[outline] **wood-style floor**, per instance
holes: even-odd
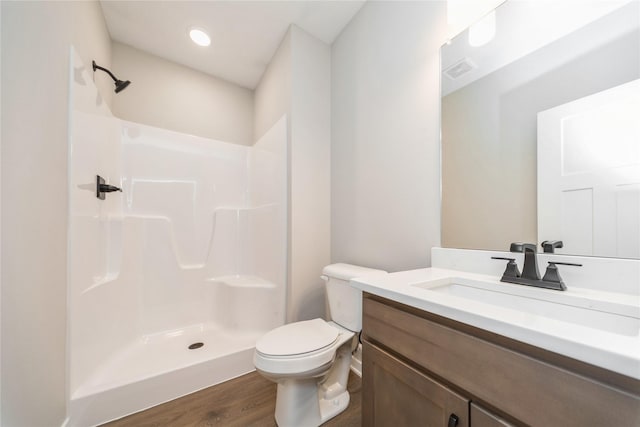
[[[276,427],[274,417],[276,394],[276,384],[254,372],[243,376],[126,417],[103,425],[107,427],[210,427],[216,426],[243,427]],[[361,425],[361,379],[350,372],[348,387],[350,395],[350,406],[341,414],[323,425],[330,427],[356,427]]]

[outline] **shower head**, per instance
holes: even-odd
[[[117,80],[115,83],[115,93],[118,93],[126,88],[131,82],[127,80],[128,81]]]
[[[125,89],[131,82],[127,80],[125,81],[120,80],[116,78],[112,72],[107,69],[96,64],[95,61],[92,61],[92,65],[93,69],[94,72],[99,69],[105,72],[114,80],[115,86],[115,93],[118,93]]]

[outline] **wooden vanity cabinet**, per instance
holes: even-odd
[[[474,427],[507,427],[514,426],[514,424],[510,423],[485,409],[475,403],[471,402],[470,405],[470,418]]]
[[[469,400],[456,393],[424,374],[374,346],[364,342],[362,351],[368,355],[363,361],[363,372],[367,372],[363,379],[363,393],[362,426],[442,426],[469,427]]]
[[[640,427],[640,381],[486,331],[366,293],[363,302],[363,383],[362,426],[417,426],[434,427],[447,426],[498,427],[529,425],[546,427],[595,426]]]

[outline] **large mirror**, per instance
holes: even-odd
[[[640,259],[640,1],[589,0],[575,1],[537,1],[509,0],[441,48],[442,83],[442,247],[496,250],[508,250],[510,241],[537,242],[559,240],[565,244],[556,253]]]

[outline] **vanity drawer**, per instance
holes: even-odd
[[[475,333],[476,329],[435,315],[374,296],[366,293],[363,304],[363,339],[421,367],[427,372],[468,396],[471,400],[493,408],[497,408],[509,418],[534,426],[640,426],[640,382],[629,378],[623,385],[624,391],[610,383],[605,384],[588,376],[583,372],[577,373],[566,368],[566,363],[559,367],[525,353],[506,348],[507,338],[497,336],[500,345],[486,339],[487,334]],[[600,370],[598,378],[606,377],[608,371]],[[516,347],[520,346],[526,350],[527,345],[513,341]],[[610,373],[614,378],[619,374]]]

